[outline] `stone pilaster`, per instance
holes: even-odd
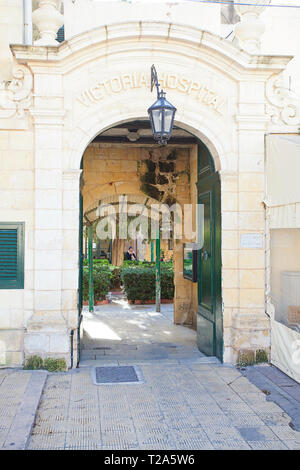
[[[224,324],[224,342],[228,347],[227,353],[232,355],[230,361],[235,361],[242,352],[249,351],[251,355],[258,349],[264,349],[269,353],[270,341],[269,320],[265,313],[265,210],[263,202],[264,194],[264,142],[266,129],[269,117],[264,114],[264,83],[253,79],[239,82],[239,113],[236,117],[239,154],[237,176],[234,182],[235,188],[235,195],[231,194],[227,202],[226,191],[223,184],[222,195],[223,229],[224,227],[224,213],[228,205],[234,205],[233,209],[235,229],[235,239],[231,241],[236,246],[229,261],[223,258],[223,276]],[[227,269],[226,263],[231,262],[231,270]]]
[[[63,248],[62,271],[62,310],[67,320],[69,330],[77,329],[78,323],[78,287],[79,265],[79,256],[78,252],[79,248],[79,197],[80,177],[82,170],[64,170],[62,175],[63,191],[63,215],[62,226]]]
[[[35,354],[45,357],[50,356],[65,358],[68,365],[70,361],[70,345],[69,330],[66,315],[62,308],[62,296],[63,278],[62,274],[63,260],[63,214],[62,137],[63,121],[65,112],[61,110],[36,108],[31,111],[35,132],[35,185],[34,208],[34,234],[33,238],[34,252],[34,263],[33,315],[28,321],[24,341],[25,357]]]

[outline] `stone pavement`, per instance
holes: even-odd
[[[34,422],[41,395],[47,378],[47,372],[43,371],[30,371],[6,369],[0,369],[0,449],[21,450],[26,448]]]
[[[249,379],[251,383],[252,383],[262,390],[263,390],[266,395],[267,401],[272,401],[282,408],[291,418],[291,425],[293,429],[300,432],[300,384],[296,382],[278,369],[276,367],[267,365],[256,366],[248,367],[242,370],[242,374]]]
[[[154,306],[129,306],[120,299],[108,306],[98,307],[92,315],[85,310],[83,324],[83,358],[79,368],[65,373],[47,373],[43,371],[0,370],[0,448],[57,449],[101,449],[105,450],[164,449],[184,450],[207,449],[300,449],[300,432],[296,431],[300,386],[273,367],[263,366],[238,370],[234,367],[220,364],[216,358],[207,358],[197,350],[195,331],[189,328],[172,324],[173,305],[163,305],[161,313],[156,313]],[[91,377],[91,366],[139,364],[146,383],[135,384],[93,385]],[[271,401],[273,393],[278,405]]]
[[[152,364],[144,364],[140,366],[146,382],[142,384],[118,385],[92,385],[89,366],[69,372],[49,375],[41,400],[28,449],[149,449],[300,449],[300,434],[289,426],[290,418],[282,409],[275,404],[266,400],[266,395],[233,367],[216,364],[203,364],[199,363],[173,364],[166,361],[153,361]]]

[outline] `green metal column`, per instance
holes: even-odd
[[[154,260],[154,242],[155,241],[151,240],[151,262],[155,261]]]
[[[161,294],[161,275],[160,254],[160,250],[161,252],[160,245],[160,228],[159,230],[158,237],[156,240],[156,286],[155,284],[156,290],[156,312],[160,312]]]
[[[94,307],[94,295],[93,274],[93,227],[91,224],[88,228],[88,257],[89,277],[89,311],[93,313]]]

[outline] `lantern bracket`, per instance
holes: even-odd
[[[160,85],[158,81],[158,78],[156,69],[154,65],[154,63],[151,67],[151,93],[153,90],[154,86],[156,86],[157,92],[157,98],[161,97],[160,96]]]

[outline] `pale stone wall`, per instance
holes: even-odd
[[[34,172],[33,133],[32,129],[25,131],[0,131],[0,163],[1,167],[0,178],[0,220],[4,222],[25,222],[25,282],[24,289],[12,290],[0,290],[0,364],[18,365],[22,363],[24,347],[23,343],[24,329],[27,321],[33,311],[33,302],[32,298],[34,278],[33,267],[34,258],[33,243],[34,213],[33,209],[34,195]]]
[[[25,127],[22,119],[14,120],[16,104],[5,99],[1,90],[0,109],[0,218],[1,222],[25,222],[25,279],[24,290],[0,290],[0,366],[7,364],[14,366],[22,364],[24,356],[24,333],[26,324],[33,311],[33,286],[34,282],[33,263],[34,254],[33,249],[34,213],[33,207],[34,199],[34,136],[32,126],[27,123]],[[22,0],[0,0],[0,82],[12,80],[13,68],[13,58],[9,48],[9,43],[22,43],[23,27],[23,21]],[[26,131],[22,130],[26,127]]]
[[[9,44],[21,44],[23,40],[23,10],[22,8],[23,0],[0,0],[0,82],[3,80],[9,80],[12,72],[12,55],[9,48]]]

